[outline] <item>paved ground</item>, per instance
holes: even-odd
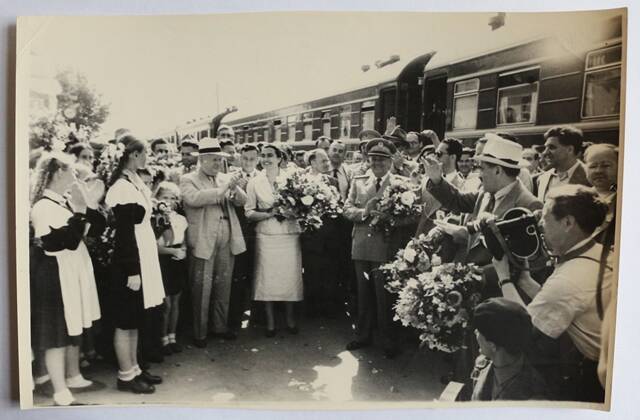
[[[116,391],[116,369],[106,365],[94,366],[85,374],[106,384],[106,389],[87,393],[76,393],[77,402],[88,404],[151,404],[195,402],[201,404],[214,404],[218,402],[313,402],[332,401],[336,402],[359,401],[431,401],[439,396],[444,387],[439,380],[446,372],[446,365],[439,354],[417,350],[417,341],[409,337],[403,345],[404,352],[394,360],[386,360],[379,349],[369,348],[351,352],[345,350],[345,345],[351,338],[350,325],[344,320],[305,320],[300,324],[301,333],[294,337],[282,329],[275,338],[265,338],[261,328],[244,328],[236,341],[210,340],[207,349],[186,346],[182,353],[168,357],[160,364],[153,364],[150,371],[163,377],[165,382],[158,386],[155,394],[145,396]],[[39,406],[51,404],[51,399],[35,395],[34,403]]]

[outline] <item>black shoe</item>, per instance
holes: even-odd
[[[400,354],[400,350],[396,348],[389,348],[384,350],[384,355],[385,359],[393,359]]]
[[[193,342],[194,346],[198,348],[206,348],[207,346],[207,340],[205,339],[194,339]]]
[[[179,344],[175,342],[171,343],[170,342],[169,346],[173,353],[181,353],[183,350],[182,346]]]
[[[154,375],[149,372],[145,370],[143,370],[141,374],[139,374],[136,378],[140,379],[147,383],[152,385],[161,384],[163,381],[162,377],[157,375]]]
[[[127,381],[117,380],[117,389],[120,391],[132,392],[136,394],[150,394],[155,392],[155,387],[142,380],[137,376],[133,380]]]
[[[299,330],[297,326],[289,327],[288,325],[287,330],[288,332],[293,335],[297,335],[299,332]]]
[[[359,341],[355,340],[347,344],[346,349],[350,351],[355,350],[366,347],[371,346],[371,341]]]
[[[274,329],[267,329],[265,332],[265,337],[270,338],[275,337],[276,334],[276,330]]]
[[[168,345],[163,345],[162,350],[163,355],[165,356],[169,356],[173,354],[173,351],[170,344],[166,344]]]

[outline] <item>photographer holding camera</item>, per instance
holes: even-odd
[[[538,367],[547,377],[547,383],[559,386],[552,391],[557,399],[596,402],[604,402],[604,390],[598,379],[596,371],[601,348],[601,332],[602,322],[596,302],[600,261],[602,246],[594,241],[594,233],[603,222],[607,213],[607,206],[594,189],[579,185],[566,185],[549,191],[542,214],[541,226],[544,231],[544,239],[550,252],[557,257],[557,263],[553,272],[542,286],[532,279],[528,271],[523,271],[517,278],[511,277],[509,263],[506,257],[493,262],[504,297],[525,306],[531,317],[536,332],[531,357],[537,362]],[[603,277],[602,292],[602,302],[607,308],[610,297],[612,269],[608,264]],[[527,306],[520,294],[532,299]]]
[[[463,225],[456,225],[436,220],[436,225],[453,238],[460,249],[456,260],[463,262],[472,262],[482,265],[491,264],[491,256],[480,240],[480,232],[472,232],[465,226],[489,217],[502,217],[506,211],[516,207],[521,207],[533,211],[542,208],[542,203],[522,185],[518,178],[520,170],[518,166],[523,147],[514,142],[504,139],[497,135],[489,133],[485,136],[488,140],[481,154],[474,158],[480,162],[481,169],[482,187],[476,192],[463,192],[449,183],[443,176],[442,164],[434,157],[426,156],[422,160],[426,175],[429,179],[426,188],[444,207],[454,212],[469,213]]]

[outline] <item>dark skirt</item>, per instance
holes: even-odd
[[[169,255],[160,255],[159,258],[165,292],[167,296],[173,296],[182,292],[185,286],[188,268],[186,263],[186,259],[182,260],[175,260]]]
[[[134,291],[127,287],[128,277],[117,262],[112,263],[111,280],[111,288],[113,323],[115,328],[126,330],[140,329],[144,323],[144,305],[142,285],[138,291]]]
[[[32,247],[30,255],[31,338],[33,351],[38,351],[80,344],[82,335],[69,336],[64,313],[64,308],[61,290],[58,265],[56,257],[45,255],[41,248]]]

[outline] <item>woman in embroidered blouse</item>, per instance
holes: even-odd
[[[118,141],[125,147],[111,178],[111,186],[107,192],[106,203],[112,210],[115,218],[115,243],[112,261],[112,273],[115,322],[114,346],[119,365],[117,385],[119,390],[137,393],[152,393],[156,390],[153,385],[162,382],[161,378],[139,368],[137,359],[138,337],[138,329],[142,326],[145,310],[162,304],[165,294],[162,281],[155,236],[150,222],[151,210],[151,192],[137,174],[137,170],[144,167],[146,163],[146,151],[144,143],[128,134]]]
[[[245,207],[245,212],[248,219],[257,223],[256,228],[256,246],[254,300],[264,301],[267,318],[267,337],[273,337],[275,333],[275,325],[273,303],[277,301],[284,301],[286,305],[287,330],[296,335],[298,331],[294,314],[294,303],[303,299],[302,273],[300,239],[300,227],[296,221],[288,220],[279,221],[275,217],[272,209],[278,185],[282,185],[286,180],[286,173],[280,168],[283,152],[274,145],[268,144],[261,149],[261,161],[264,171],[250,180],[247,186],[247,201]]]
[[[54,389],[54,401],[56,405],[70,405],[74,400],[70,390],[88,387],[92,383],[83,378],[79,368],[79,345],[83,330],[91,327],[93,322],[100,318],[100,310],[91,260],[83,239],[89,222],[89,234],[98,235],[93,226],[104,227],[102,216],[96,210],[98,200],[92,200],[84,185],[76,180],[73,164],[68,155],[54,153],[43,155],[38,163],[32,195],[31,221],[34,231],[34,244],[32,248],[30,266],[31,320],[32,348],[37,355],[44,351],[44,361]],[[70,192],[69,202],[64,196]]]

